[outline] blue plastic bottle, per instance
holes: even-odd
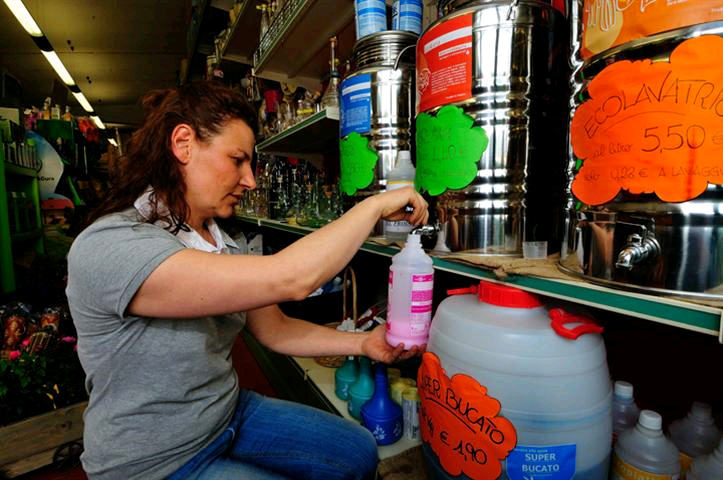
[[[363,424],[375,437],[378,445],[388,445],[397,441],[401,438],[403,431],[403,412],[400,406],[392,400],[389,394],[387,371],[387,366],[378,362],[375,367],[375,391],[373,397],[364,404],[361,409],[361,415]]]
[[[349,400],[349,388],[355,381],[358,375],[359,367],[357,362],[354,356],[348,356],[342,365],[335,370],[335,395],[342,400]]]
[[[363,404],[373,396],[375,388],[374,380],[371,373],[371,367],[369,358],[363,356],[359,358],[359,372],[357,378],[349,388],[349,393],[348,410],[351,416],[357,419],[361,419],[361,408]]]

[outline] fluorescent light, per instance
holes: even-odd
[[[108,141],[112,146],[117,147],[118,145],[115,139],[111,138],[109,138]]]
[[[48,52],[43,50],[40,51],[51,65],[60,78],[66,85],[71,86],[76,84],[65,67],[62,63],[57,54],[53,51]]]
[[[21,25],[31,36],[38,37],[44,36],[42,32],[24,5],[21,0],[4,0],[4,2],[8,7]]]
[[[82,107],[88,112],[93,112],[93,108],[85,97],[82,92],[72,92],[75,97]]]
[[[101,120],[99,116],[95,115],[90,117],[93,122],[94,122],[99,129],[105,129],[105,126]]]

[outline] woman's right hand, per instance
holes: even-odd
[[[405,220],[413,225],[426,224],[429,216],[428,208],[428,204],[424,198],[412,187],[405,187],[378,194],[369,199],[378,202],[380,213],[380,217],[392,221],[396,221]],[[404,211],[407,206],[411,206],[413,210],[410,214]]]

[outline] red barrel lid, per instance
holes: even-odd
[[[471,294],[476,293],[479,301],[498,306],[513,308],[534,308],[544,305],[538,296],[520,289],[506,285],[484,281],[480,281],[479,287],[473,285],[468,288],[449,290],[446,292],[451,295],[458,294]]]

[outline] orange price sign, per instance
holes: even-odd
[[[622,188],[633,194],[654,193],[665,202],[682,202],[695,198],[705,191],[709,183],[723,185],[723,64],[715,58],[723,49],[723,38],[712,34],[683,41],[671,54],[669,61],[620,61],[607,66],[588,85],[589,98],[576,110],[571,125],[571,141],[575,155],[585,161],[572,182],[572,191],[577,198],[591,206],[610,202]]]
[[[487,395],[487,389],[470,376],[462,374],[453,375],[451,379],[446,375],[437,356],[430,352],[424,352],[417,379],[420,398],[420,430],[423,441],[429,445],[439,458],[442,468],[453,477],[463,473],[473,480],[496,478],[500,476],[502,468],[501,461],[505,459],[514,448],[517,441],[515,429],[511,422],[504,417],[498,416],[500,409],[500,402]]]

